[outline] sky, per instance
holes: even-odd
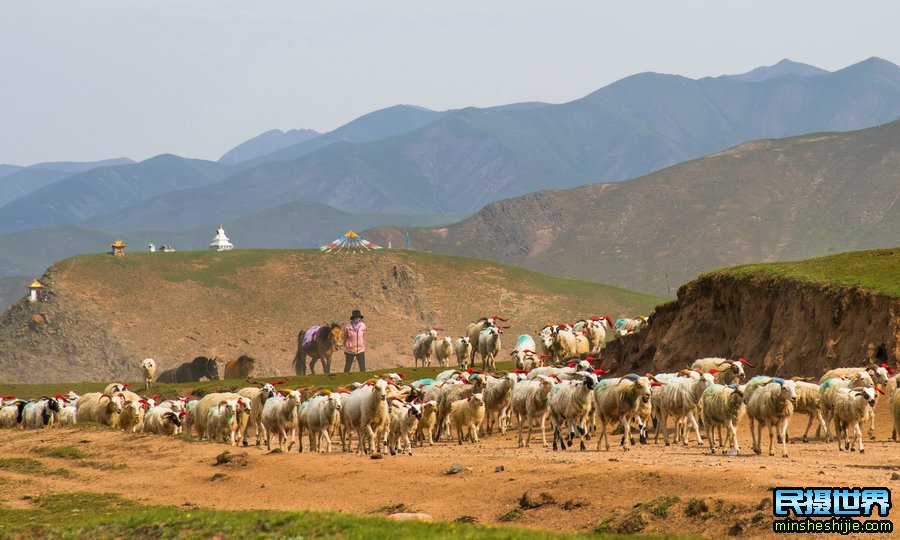
[[[385,0],[381,1],[225,0],[0,0],[0,162],[26,165],[44,161],[86,161],[125,156],[139,161],[163,153],[215,160],[233,146],[269,129],[310,128],[327,132],[366,113],[395,104],[413,104],[437,110],[528,101],[559,103],[576,99],[631,74],[648,71],[698,77],[740,73],[787,58],[834,71],[875,55],[900,65],[900,2],[889,0],[832,1],[828,0],[624,0]]]

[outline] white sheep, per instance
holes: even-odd
[[[24,418],[23,411],[28,402],[21,399],[16,399],[12,396],[9,395],[0,409],[0,428],[14,428],[22,425]]]
[[[545,422],[548,412],[548,396],[555,383],[554,379],[542,375],[530,380],[518,381],[511,391],[511,407],[517,418],[518,430],[518,447],[530,447],[530,443],[534,421],[540,417],[542,442],[543,446],[547,446],[545,427]],[[528,426],[528,437],[523,444],[523,429],[526,422]]]
[[[420,406],[413,403],[405,403],[395,399],[391,404],[390,411],[390,421],[388,443],[388,447],[391,455],[405,452],[412,456],[412,446],[410,436],[411,432],[414,438],[420,420],[422,415]]]
[[[549,353],[551,356],[552,361],[559,362],[577,356],[577,344],[574,332],[568,325],[555,325],[555,329],[552,333],[552,342]]]
[[[830,443],[832,434],[831,429],[831,423],[834,413],[834,397],[837,391],[844,388],[861,388],[874,387],[874,382],[871,375],[865,370],[852,372],[842,377],[831,377],[822,382],[820,386],[820,405],[823,418],[825,422],[825,441]],[[817,428],[817,436],[819,431]]]
[[[59,413],[59,426],[62,427],[73,426],[77,424],[77,399],[73,401],[63,398],[61,401],[61,407]]]
[[[580,439],[580,450],[586,450],[585,437],[587,433],[586,421],[593,408],[593,390],[597,383],[597,377],[592,373],[582,372],[576,374],[576,378],[569,380],[565,380],[553,387],[548,395],[548,402],[551,425],[553,432],[553,451],[557,450],[558,441],[564,450],[572,444],[576,432]],[[563,436],[563,427],[568,428],[567,440]]]
[[[808,434],[814,421],[818,420],[818,429],[825,425],[825,421],[823,417],[820,404],[821,398],[820,385],[803,381],[797,380],[795,382],[797,397],[794,407],[794,414],[802,413],[808,415],[808,423],[801,440],[805,443],[808,442]]]
[[[30,402],[25,405],[23,411],[23,420],[22,424],[25,429],[39,429],[53,427],[58,421],[58,414],[60,410],[60,403],[57,399],[45,396],[33,402]]]
[[[242,442],[243,446],[248,446],[249,435],[251,430],[255,428],[256,446],[260,446],[262,441],[265,436],[265,427],[262,423],[261,418],[265,402],[276,394],[275,386],[270,383],[266,383],[259,387],[246,387],[237,391],[238,395],[251,400],[250,413],[242,434]]]
[[[703,444],[697,420],[694,414],[698,407],[704,391],[715,382],[713,375],[708,373],[700,374],[691,370],[700,376],[672,377],[657,375],[657,379],[664,384],[656,389],[652,394],[651,399],[654,410],[654,414],[662,428],[665,446],[669,446],[668,429],[667,423],[669,415],[674,416],[677,430],[677,425],[682,418],[685,422],[685,432],[683,438],[683,445],[688,445],[687,433],[689,428],[693,428],[699,445]],[[659,426],[657,428],[654,442],[658,442]]]
[[[437,328],[416,335],[413,347],[414,364],[416,368],[421,360],[423,367],[429,367],[435,352],[435,341],[437,338]]]
[[[869,374],[877,391],[882,394],[890,394],[891,374],[895,371],[884,362],[881,366],[871,363],[866,367],[840,368],[833,369],[825,373],[820,379],[820,384],[829,378],[836,377],[845,377],[850,376],[854,373],[864,371]],[[875,414],[873,409],[870,413],[868,420],[869,425],[868,432],[869,438],[875,440]]]
[[[471,378],[465,382],[444,381],[437,393],[436,400],[438,404],[437,423],[437,431],[435,440],[440,440],[444,433],[449,433],[450,422],[449,418],[450,408],[453,402],[457,400],[467,398],[475,393],[483,392],[485,386],[486,380],[485,376],[480,375]],[[430,393],[426,392],[425,397],[426,400],[434,399]]]
[[[486,424],[486,431],[488,435],[492,435],[495,414],[497,418],[496,422],[501,434],[505,435],[509,422],[509,411],[512,387],[519,381],[516,373],[497,373],[492,375],[487,375],[485,388],[483,392],[485,406]]]
[[[617,421],[621,424],[624,430],[622,441],[623,450],[629,451],[626,440],[630,440],[631,419],[637,416],[642,404],[650,402],[652,381],[645,377],[640,377],[633,373],[621,378],[612,378],[599,381],[593,391],[594,396],[594,413],[601,428],[601,433],[598,439],[597,450],[605,440],[606,451],[610,450],[607,432],[607,424]]]
[[[471,340],[468,336],[462,336],[455,339],[454,347],[459,369],[465,371],[469,365],[469,359],[474,355]]]
[[[449,417],[452,425],[457,434],[458,444],[462,444],[464,438],[468,439],[473,443],[478,443],[478,430],[483,420],[485,411],[484,402],[484,398],[482,393],[475,393],[467,398],[454,401],[451,405]],[[464,437],[463,432],[464,428],[467,434]]]
[[[897,441],[900,439],[900,390],[895,389],[891,395],[890,402],[890,408],[892,415],[893,423],[892,440]]]
[[[729,443],[733,445],[731,455],[740,455],[740,449],[736,427],[745,410],[744,397],[743,391],[738,385],[732,384],[727,385],[713,384],[704,391],[701,400],[702,417],[711,454],[715,454],[716,430],[718,434],[718,442],[723,454],[727,452],[726,448]],[[727,439],[722,439],[722,427],[727,429]]]
[[[630,333],[637,332],[649,325],[649,318],[645,316],[640,316],[635,318],[622,318],[617,320],[615,324],[614,329],[618,334],[623,336]]]
[[[119,419],[119,423],[118,428],[126,432],[135,433],[140,429],[144,418],[146,401],[139,397],[136,399],[132,396],[123,393],[125,400]]]
[[[319,394],[301,404],[300,417],[300,428],[299,437],[300,451],[302,452],[303,427],[309,429],[309,446],[311,452],[317,452],[331,453],[331,436],[340,419],[340,412],[342,408],[342,399],[339,394],[324,390]],[[324,445],[319,444],[324,438]]]
[[[535,340],[530,335],[526,334],[521,334],[518,338],[510,354],[517,369],[529,369],[533,366],[537,357]],[[530,366],[526,368],[526,360]]]
[[[218,392],[208,394],[202,397],[195,406],[188,410],[188,415],[184,425],[184,429],[192,438],[196,430],[198,438],[202,440],[207,436],[207,424],[210,410],[218,405],[222,400],[236,400],[242,397],[238,394],[230,392]]]
[[[745,377],[744,365],[754,368],[756,366],[741,358],[735,360],[731,360],[723,358],[703,358],[694,361],[690,367],[693,370],[698,370],[703,373],[714,373],[719,383],[724,385],[735,384],[741,384]]]
[[[437,341],[434,346],[434,354],[439,366],[442,367],[447,367],[449,364],[449,359],[454,355],[453,342],[452,337],[446,336]]]
[[[502,332],[498,327],[494,326],[485,329],[480,332],[478,340],[478,350],[482,360],[482,369],[488,371],[493,371],[496,369],[495,364],[495,359],[499,354],[501,346],[500,335]]]
[[[837,391],[834,401],[834,416],[839,450],[854,450],[853,443],[857,444],[861,454],[865,452],[861,434],[860,423],[865,421],[871,413],[871,409],[875,406],[875,389],[871,387],[854,389],[845,388]],[[849,432],[852,428],[853,438],[849,438]]]
[[[76,417],[78,423],[91,422],[99,423],[114,428],[119,426],[119,418],[124,406],[124,396],[120,394],[106,395],[99,392],[93,392],[82,395],[78,402]]]
[[[769,455],[774,457],[774,448],[773,427],[778,425],[778,434],[782,443],[782,457],[788,457],[787,448],[787,429],[789,421],[793,413],[793,407],[796,400],[796,386],[794,381],[763,376],[756,376],[749,381],[744,390],[744,400],[753,442],[753,449],[756,454],[761,454],[761,432],[764,424],[768,427],[769,437]],[[758,423],[755,430],[754,423]]]
[[[298,427],[298,409],[302,399],[298,389],[297,390],[283,391],[283,395],[279,394],[267,399],[264,405],[261,418],[265,432],[267,449],[271,450],[271,438],[274,433],[278,435],[279,450],[284,451],[284,443],[286,438],[288,442],[287,448],[288,452],[292,449]]]
[[[382,440],[376,434],[389,420],[386,400],[387,392],[387,382],[383,380],[377,380],[353,391],[344,401],[343,410],[350,430],[355,430],[358,439],[357,454],[367,454],[374,452],[381,453]]]
[[[239,409],[243,407],[243,402],[237,399],[222,400],[217,404],[209,409],[207,413],[206,432],[207,438],[213,442],[220,442],[220,438],[234,447],[237,443],[236,434],[238,431],[238,419]]]
[[[155,380],[156,378],[157,366],[155,360],[152,358],[145,358],[141,363],[141,370],[144,377],[145,385],[146,389],[149,389]]]
[[[437,417],[437,400],[427,400],[421,404],[421,417],[417,425],[414,441],[417,446],[422,442],[426,442],[432,447],[434,442],[433,438]]]
[[[175,434],[182,423],[180,414],[168,407],[158,405],[147,410],[145,414],[141,432],[148,433],[171,436]]]

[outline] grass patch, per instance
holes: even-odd
[[[497,519],[501,522],[510,522],[515,520],[520,517],[522,512],[520,508],[516,507],[503,514],[499,515]]]
[[[678,496],[660,496],[642,505],[642,508],[647,510],[654,516],[660,518],[668,517],[668,511],[671,506],[681,500]]]
[[[594,532],[600,534],[610,533],[613,532],[613,523],[617,517],[614,515],[608,515],[594,528]]]
[[[48,469],[40,461],[30,458],[0,458],[0,470],[4,470],[22,474],[27,474],[49,476],[53,475],[68,478],[72,476],[71,471],[64,468]]]
[[[568,534],[503,527],[493,527],[461,522],[393,522],[381,517],[318,512],[225,511],[163,506],[144,506],[112,494],[78,493],[65,493],[37,497],[31,500],[32,508],[23,510],[0,509],[0,537],[77,538],[89,537],[110,538],[181,538],[187,539],[216,537],[233,538],[255,538],[300,537],[309,539],[330,538],[403,539],[437,538],[456,539],[520,539],[527,540],[598,537],[592,535]]]
[[[61,447],[53,447],[39,446],[32,449],[32,451],[42,456],[59,458],[64,459],[79,459],[87,457],[88,454],[76,448],[67,446]]]
[[[708,273],[703,275],[728,275],[752,278],[781,278],[840,287],[854,286],[894,297],[900,297],[900,282],[897,278],[900,273],[900,247],[890,249],[852,252],[806,260],[760,264],[741,265]]]
[[[89,460],[85,460],[76,462],[77,465],[83,466],[105,471],[113,471],[122,470],[127,468],[127,464],[123,463],[118,463],[104,462]]]
[[[373,514],[386,514],[388,515],[396,513],[414,513],[418,511],[402,502],[396,504],[383,506],[376,509],[371,512]]]

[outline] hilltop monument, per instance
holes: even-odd
[[[29,287],[30,292],[29,297],[29,302],[35,302],[40,299],[41,291],[44,287],[36,277]]]
[[[382,249],[382,247],[366,240],[351,230],[346,233],[341,237],[321,247],[320,250],[326,253],[359,253]]]
[[[119,239],[118,239],[113,243],[109,246],[113,249],[112,253],[114,256],[118,256],[125,257],[125,249],[128,245]]]
[[[220,224],[216,234],[209,246],[209,250],[220,251],[232,250],[234,246],[226,235],[222,224]]]

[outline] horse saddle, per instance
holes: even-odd
[[[310,349],[314,347],[316,342],[316,337],[318,333],[323,326],[317,325],[309,328],[304,334],[302,342],[302,347],[305,349]]]

